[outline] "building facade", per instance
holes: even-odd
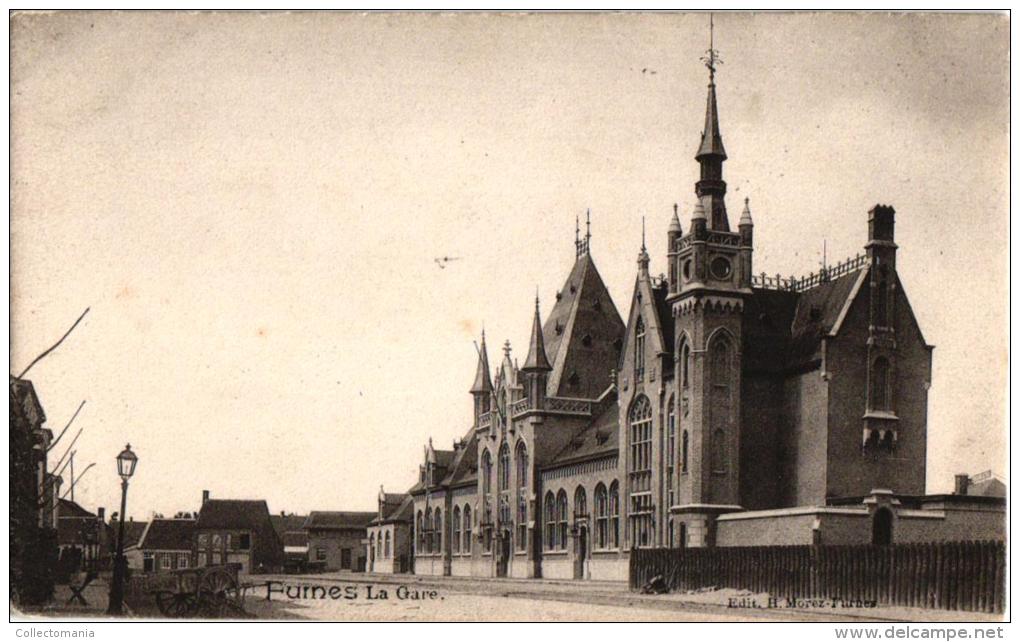
[[[366,571],[370,572],[391,574],[398,573],[407,573],[412,570],[411,529],[413,502],[411,495],[404,493],[386,493],[381,487],[378,499],[378,514],[368,525],[367,530],[368,534],[366,551],[367,561]]]
[[[203,491],[202,506],[194,528],[195,556],[194,565],[200,567],[235,563],[241,565],[240,572],[244,574],[276,572],[282,569],[284,559],[283,546],[272,523],[267,504],[264,500],[228,500],[210,499],[208,491]]]
[[[304,529],[308,535],[308,543],[309,569],[320,571],[347,571],[364,572],[367,565],[367,549],[366,545],[368,536],[367,526],[377,515],[371,512],[332,511],[312,511],[305,522]]]

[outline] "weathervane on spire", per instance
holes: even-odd
[[[700,58],[710,72],[710,83],[714,83],[714,75],[716,71],[716,66],[723,63],[719,55],[718,51],[714,49],[714,23],[713,14],[710,13],[710,48],[706,51],[706,55]]]

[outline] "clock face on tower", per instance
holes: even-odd
[[[730,261],[726,258],[721,256],[713,259],[711,263],[711,272],[713,277],[719,280],[726,280],[730,277],[732,270]]]

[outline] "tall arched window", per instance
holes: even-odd
[[[613,481],[610,487],[609,496],[609,513],[610,517],[609,530],[609,544],[611,548],[619,548],[619,523],[620,519],[619,490],[618,482]]]
[[[382,558],[383,548],[383,537],[381,533],[380,533],[376,541],[376,555],[378,558]]]
[[[437,508],[435,512],[435,552],[440,553],[442,552],[442,543],[444,526],[441,514],[441,509]]]
[[[489,451],[485,449],[482,456],[482,478],[483,494],[487,496],[491,493],[491,478],[492,466],[491,457]]]
[[[391,535],[388,529],[385,534],[384,557],[389,559],[391,556]]]
[[[688,536],[687,531],[687,526],[685,522],[681,522],[679,526],[679,531],[678,542],[680,548],[687,548],[687,540]]]
[[[451,540],[453,553],[459,553],[461,549],[461,512],[459,506],[455,506],[453,510],[452,519]]]
[[[689,447],[689,435],[687,430],[683,430],[681,438],[681,453],[680,457],[681,461],[681,473],[688,473],[689,455],[688,457]]]
[[[518,488],[525,489],[528,487],[528,473],[529,467],[527,447],[523,440],[518,442],[515,454],[516,462],[517,484]]]
[[[578,486],[575,491],[574,502],[574,516],[576,520],[587,518],[588,514],[586,492],[583,486]]]
[[[430,507],[426,509],[424,517],[425,541],[424,551],[427,553],[432,553],[434,549],[433,546],[433,530],[432,511]]]
[[[595,508],[595,547],[598,549],[604,549],[609,547],[609,519],[608,494],[605,486],[600,482],[596,487],[594,496]]]
[[[568,524],[568,502],[566,492],[561,489],[557,496],[557,513],[559,529],[559,539],[558,546],[560,550],[566,550],[567,546]]]
[[[727,336],[720,334],[712,343],[710,351],[711,366],[712,398],[711,415],[710,460],[711,472],[715,474],[725,474],[728,467],[727,452],[728,432],[731,420],[732,366],[732,351],[730,342]]]
[[[553,493],[549,490],[545,496],[544,505],[543,509],[545,518],[545,530],[544,545],[547,550],[554,550],[556,543],[556,535],[555,501]]]
[[[690,367],[690,348],[685,339],[680,350],[680,374],[681,386],[685,389],[689,387]]]
[[[498,460],[498,490],[501,492],[509,489],[510,465],[510,455],[508,445],[504,442],[499,449]]]
[[[415,525],[415,532],[416,550],[419,554],[425,552],[424,541],[424,532],[423,513],[419,510],[417,513]]]
[[[675,466],[675,462],[677,457],[676,442],[676,406],[675,399],[672,395],[668,400],[666,422],[666,452],[665,457],[666,463],[667,509],[675,504],[675,482],[674,478]]]
[[[370,535],[369,550],[370,555],[375,554],[376,541],[375,534],[373,533]]]
[[[880,279],[876,289],[875,316],[875,325],[879,327],[888,327],[888,284],[884,274]]]
[[[463,549],[464,553],[470,553],[472,546],[472,520],[471,509],[469,505],[465,505],[463,513],[463,530],[464,534],[463,539]]]
[[[527,547],[527,497],[523,494],[518,496],[517,519],[517,532],[516,536],[517,542],[517,549],[521,551],[525,551]]]
[[[642,381],[645,368],[645,326],[642,318],[640,315],[637,320],[635,332],[634,357],[635,381]]]
[[[631,541],[634,546],[652,546],[652,503],[651,494],[652,462],[652,407],[647,397],[640,395],[635,400],[628,415],[630,445],[629,470],[630,501],[629,514]]]
[[[890,396],[889,375],[890,365],[888,360],[883,357],[879,357],[873,362],[871,372],[871,408],[874,410],[891,410]]]

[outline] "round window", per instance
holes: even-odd
[[[722,257],[717,257],[711,261],[711,270],[714,277],[720,280],[725,280],[729,278],[731,273],[731,265],[729,259]]]

